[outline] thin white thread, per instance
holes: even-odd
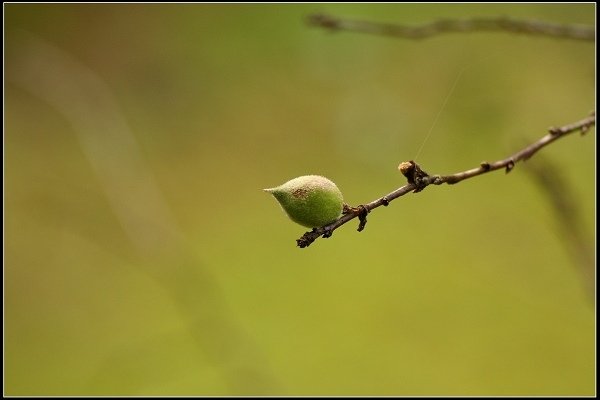
[[[414,159],[416,161],[422,150],[427,142],[433,131],[438,121],[441,114],[445,108],[447,103],[454,91],[456,87],[458,82],[462,76],[465,71],[476,64],[472,63],[461,70],[457,75],[451,88],[442,105],[435,118],[431,127],[419,149]],[[488,60],[496,57],[500,55],[500,52],[495,52],[478,61]]]
[[[448,101],[455,89],[462,75],[468,67],[464,67],[459,73],[455,79],[453,84],[443,103],[434,120],[425,138],[417,152],[417,153],[414,159],[416,161],[422,150],[427,142],[433,131]]]

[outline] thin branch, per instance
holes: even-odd
[[[496,32],[506,32],[566,39],[588,41],[595,41],[595,30],[593,26],[574,24],[562,24],[533,20],[520,20],[508,17],[460,19],[441,19],[431,23],[413,26],[344,19],[324,14],[311,14],[307,20],[308,24],[333,31],[349,31],[396,37],[414,40],[424,39],[447,33]]]
[[[381,206],[388,206],[390,202],[410,192],[419,192],[429,185],[454,184],[470,178],[500,169],[505,169],[506,173],[510,172],[517,162],[526,160],[533,156],[537,151],[558,139],[578,130],[583,136],[595,123],[595,112],[577,122],[557,128],[553,127],[549,129],[549,133],[523,149],[505,159],[491,163],[487,162],[482,162],[479,167],[449,175],[429,175],[424,171],[413,161],[404,162],[400,164],[399,169],[407,178],[408,184],[397,189],[385,196],[371,202],[354,208],[346,206],[343,215],[334,222],[306,233],[297,241],[297,245],[302,248],[307,247],[319,237],[330,237],[336,229],[353,219],[359,216],[360,222],[358,231],[362,231],[366,224],[366,216],[372,210]]]
[[[574,194],[574,189],[562,175],[560,169],[546,159],[538,156],[535,163],[528,163],[526,169],[545,193],[556,217],[557,223],[557,230],[561,237],[560,242],[567,250],[581,273],[589,299],[594,300],[595,288],[595,262],[593,242],[586,234],[583,221]]]

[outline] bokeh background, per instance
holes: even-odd
[[[452,186],[431,187],[371,212],[366,230],[357,234],[354,221],[303,250],[294,245],[305,229],[289,222],[273,198],[260,190],[303,174],[323,174],[336,182],[351,205],[373,200],[404,184],[397,163],[414,158],[459,73],[464,71],[417,160],[428,173],[450,174],[504,157],[545,134],[546,128],[581,120],[595,107],[595,55],[592,43],[499,33],[449,34],[418,42],[353,33],[331,33],[305,24],[306,15],[318,11],[355,19],[416,24],[443,18],[500,16],[594,25],[595,5],[305,4],[301,5],[147,4],[6,4],[5,10],[5,196],[4,339],[5,395],[593,395],[595,391],[595,131],[562,139],[507,175],[500,171]],[[576,245],[546,191],[538,184],[526,165],[550,165],[575,209],[569,216],[581,234]],[[588,248],[586,266],[572,248]]]

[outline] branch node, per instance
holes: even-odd
[[[364,205],[360,205],[357,207],[358,217],[360,222],[357,231],[360,232],[364,229],[367,223],[367,215],[369,211]]]
[[[513,167],[514,169],[515,164],[514,160],[511,159],[507,164],[506,167],[506,174],[507,174],[512,171]]]
[[[555,135],[560,135],[562,133],[562,129],[560,128],[554,127],[550,127],[548,130],[550,134]]]
[[[482,161],[484,162],[481,162],[480,166],[483,171],[489,171],[491,167],[489,163],[486,161]]]
[[[344,203],[342,214],[346,215],[347,214],[351,214],[359,218],[360,224],[359,222],[358,232],[362,231],[365,227],[367,222],[367,215],[369,212],[368,208],[363,205],[360,205],[356,207],[352,207]],[[385,197],[381,199],[383,204],[384,199],[389,205],[389,200]]]
[[[443,177],[440,175],[431,175],[429,178],[429,183],[432,184],[436,185],[440,185],[444,183]]]
[[[407,179],[408,183],[416,186],[416,189],[412,192],[415,193],[420,192],[427,186],[431,183],[430,176],[423,170],[420,167],[417,163],[411,160],[407,162],[403,162],[397,167],[400,171]]]
[[[342,215],[344,215],[354,213],[355,208],[345,203],[343,203]]]
[[[387,207],[389,205],[389,201],[386,196],[385,196],[381,198],[382,205]]]

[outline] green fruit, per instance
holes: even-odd
[[[303,226],[311,228],[320,227],[329,224],[341,216],[343,207],[343,198],[342,194],[335,183],[324,177],[315,175],[308,175],[293,179],[277,187],[263,190],[272,194],[280,204],[291,220]]]

